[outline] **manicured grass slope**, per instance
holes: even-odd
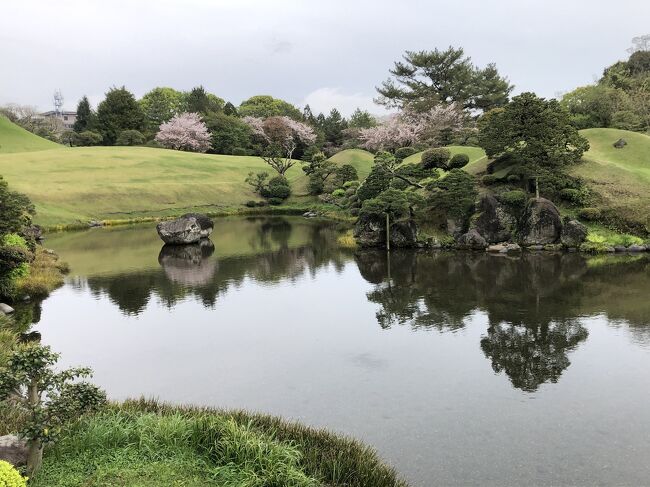
[[[62,146],[48,140],[35,135],[31,133],[19,126],[11,122],[0,114],[0,155],[12,153],[38,151],[57,148]]]
[[[374,159],[374,155],[368,151],[361,149],[346,149],[332,156],[329,160],[341,165],[346,164],[352,165],[357,171],[360,180],[363,180],[370,172]]]
[[[585,179],[597,196],[599,205],[602,209],[620,219],[622,224],[627,227],[635,227],[640,230],[650,231],[650,136],[618,129],[588,129],[580,132],[589,140],[590,150],[583,156],[583,162],[573,168],[573,173]],[[628,145],[621,149],[617,149],[612,146],[619,138],[625,139]]]

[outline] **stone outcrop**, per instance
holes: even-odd
[[[481,236],[489,243],[497,243],[507,241],[512,238],[516,224],[514,217],[507,212],[498,202],[493,195],[483,195],[480,200],[477,206],[478,211],[472,221],[471,228],[476,229]]]
[[[488,245],[488,243],[484,237],[475,229],[471,229],[466,233],[464,234],[458,239],[457,244],[459,248],[462,248],[474,250],[484,250]]]
[[[366,216],[361,215],[358,219],[354,229],[354,236],[357,242],[360,247],[386,247],[386,223],[384,217]],[[392,222],[390,226],[389,233],[390,244],[392,248],[407,248],[416,246],[418,239],[418,228],[414,221],[409,219],[402,221]]]
[[[564,222],[561,232],[561,242],[563,246],[570,248],[578,248],[586,240],[588,231],[586,226],[576,220],[568,219]]]
[[[9,463],[17,467],[25,466],[27,462],[28,449],[25,441],[14,435],[7,435],[3,436],[0,436],[0,459]]]
[[[10,314],[14,312],[14,309],[10,306],[4,303],[0,303],[0,314]]]
[[[192,213],[184,215],[177,219],[158,223],[156,227],[159,236],[166,244],[179,245],[196,243],[201,240],[209,237],[213,229],[213,223],[211,219],[203,215]]]
[[[613,145],[614,147],[618,149],[624,148],[627,144],[626,140],[622,138],[619,138]]]
[[[551,201],[544,198],[531,198],[527,204],[522,222],[520,233],[520,239],[522,244],[526,246],[533,245],[544,245],[557,243],[560,239],[562,228],[562,221],[559,212],[556,207]]]

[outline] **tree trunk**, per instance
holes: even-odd
[[[40,440],[32,440],[28,442],[27,470],[27,476],[32,479],[41,467],[43,456],[43,446]]]

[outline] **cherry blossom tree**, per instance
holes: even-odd
[[[264,145],[264,151],[262,155],[263,160],[283,176],[296,162],[292,158],[294,152],[299,143],[310,144],[316,140],[316,135],[311,127],[286,116],[275,116],[264,119],[256,117],[247,116],[242,120],[251,128],[254,137]]]
[[[165,147],[178,150],[197,152],[205,152],[211,147],[211,136],[206,126],[202,121],[199,114],[186,112],[174,116],[167,122],[161,124],[155,140]]]
[[[463,111],[454,103],[443,105],[437,105],[425,112],[416,112],[407,109],[399,113],[392,115],[379,125],[375,127],[361,129],[359,137],[364,147],[370,150],[377,150],[394,149],[405,146],[410,146],[420,142],[431,144],[436,144],[439,140],[442,131],[459,132],[463,127],[465,117]]]

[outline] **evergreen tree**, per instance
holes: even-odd
[[[225,115],[234,116],[238,116],[238,113],[236,107],[230,102],[228,102],[224,105],[223,112]]]
[[[120,88],[114,88],[110,89],[105,98],[98,106],[97,115],[97,124],[105,145],[114,145],[120,133],[125,130],[135,130],[142,131],[144,127],[144,113],[132,93],[123,86]]]
[[[78,133],[89,130],[92,130],[96,122],[96,115],[92,110],[87,96],[83,96],[79,102],[77,108],[77,114],[75,122],[73,126],[73,130]]]
[[[351,128],[371,128],[376,126],[377,122],[375,118],[367,111],[358,108],[353,112],[347,125]]]
[[[347,126],[347,122],[336,108],[333,108],[330,112],[327,118],[325,118],[323,128],[326,142],[330,143],[337,146],[341,145],[343,138],[343,131]]]
[[[187,112],[194,113],[205,114],[217,112],[222,110],[224,106],[224,100],[212,94],[207,92],[203,86],[199,86],[194,88],[189,92],[186,95],[185,103]]]

